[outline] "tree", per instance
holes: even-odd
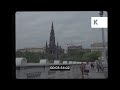
[[[87,53],[83,55],[82,60],[83,61],[88,62],[86,61],[90,62],[93,62],[98,59],[98,57],[102,56],[101,55],[101,52],[89,52],[91,53]]]
[[[28,51],[24,52],[17,51],[16,53],[16,57],[23,57],[29,60],[26,62],[31,63],[39,63],[39,60],[44,58],[45,56],[45,55],[39,52],[33,53],[35,52],[26,52]]]
[[[54,56],[50,54],[48,54],[47,57],[48,57],[48,61],[51,63],[53,63],[54,59]]]
[[[82,56],[86,53],[83,51],[70,50],[68,53],[69,60],[72,61],[81,61]]]
[[[60,57],[60,59],[61,61],[68,60],[68,55],[66,54],[62,54]]]
[[[23,53],[19,51],[16,52],[16,57],[22,57],[23,55]]]

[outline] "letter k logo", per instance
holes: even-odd
[[[99,20],[94,20],[94,26],[95,24],[98,25],[97,21]]]

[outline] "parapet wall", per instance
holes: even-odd
[[[55,63],[51,64],[42,64],[36,63],[38,64],[29,64],[16,66],[16,78],[19,79],[79,79],[83,76],[81,76],[80,64],[53,64]],[[51,65],[68,65],[70,66],[70,70],[66,71],[62,70],[54,71],[56,70],[51,71],[50,68]]]

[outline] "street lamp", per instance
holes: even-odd
[[[103,58],[106,59],[105,50],[106,52],[105,47],[105,43],[104,32],[104,28],[100,28],[102,29],[102,37],[103,45],[102,43],[103,47]],[[101,12],[99,14],[101,18],[103,15],[103,11],[99,11]]]

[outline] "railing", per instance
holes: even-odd
[[[53,64],[55,63],[51,64],[42,64],[36,63],[38,64],[29,64],[16,66],[16,78],[19,79],[81,79],[82,77],[80,66],[80,64]],[[61,70],[55,71],[56,70],[51,71],[50,68],[51,65],[68,65],[70,66],[70,70],[64,71],[65,70]]]

